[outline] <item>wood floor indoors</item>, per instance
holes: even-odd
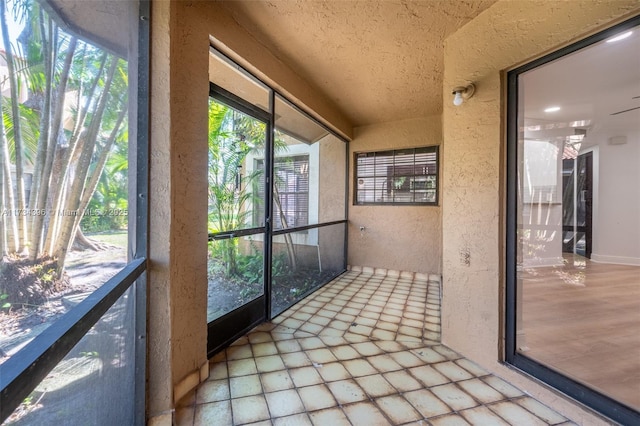
[[[529,357],[548,365],[601,391],[639,410],[640,407],[640,266],[632,266],[597,263],[577,255],[565,255],[565,266],[532,268],[521,271],[523,294],[522,328],[525,337],[517,342]]]

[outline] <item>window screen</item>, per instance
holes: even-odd
[[[355,153],[355,171],[354,204],[358,205],[371,204],[405,204],[438,205],[438,146],[431,146],[398,150],[394,150],[360,153]]]
[[[273,220],[273,229],[284,229],[308,225],[309,209],[309,155],[277,157],[274,163],[274,178],[275,182],[274,191]],[[264,225],[264,206],[260,205],[257,211],[257,223]],[[257,160],[257,169],[264,172],[264,160]],[[264,198],[264,187],[262,183],[259,189],[259,197]]]

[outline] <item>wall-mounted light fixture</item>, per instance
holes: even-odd
[[[467,86],[463,86],[455,87],[452,92],[454,96],[453,103],[456,107],[462,104],[464,100],[468,99],[473,96],[475,90],[475,86],[473,83],[469,83]]]

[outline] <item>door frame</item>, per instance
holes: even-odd
[[[210,357],[262,322],[269,318],[270,307],[271,271],[271,236],[272,189],[270,183],[272,179],[273,138],[274,120],[273,114],[260,109],[234,94],[211,82],[209,82],[209,94],[210,98],[259,121],[265,123],[265,192],[264,196],[265,214],[264,226],[245,229],[229,230],[209,234],[209,241],[228,239],[252,235],[263,235],[263,293],[259,296],[207,324],[207,355]],[[273,111],[274,94],[271,90],[269,94],[270,111]]]

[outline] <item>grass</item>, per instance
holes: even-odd
[[[126,230],[120,231],[108,231],[100,233],[92,234],[87,234],[88,238],[101,242],[111,244],[116,246],[121,247],[126,249],[128,242],[128,234]]]

